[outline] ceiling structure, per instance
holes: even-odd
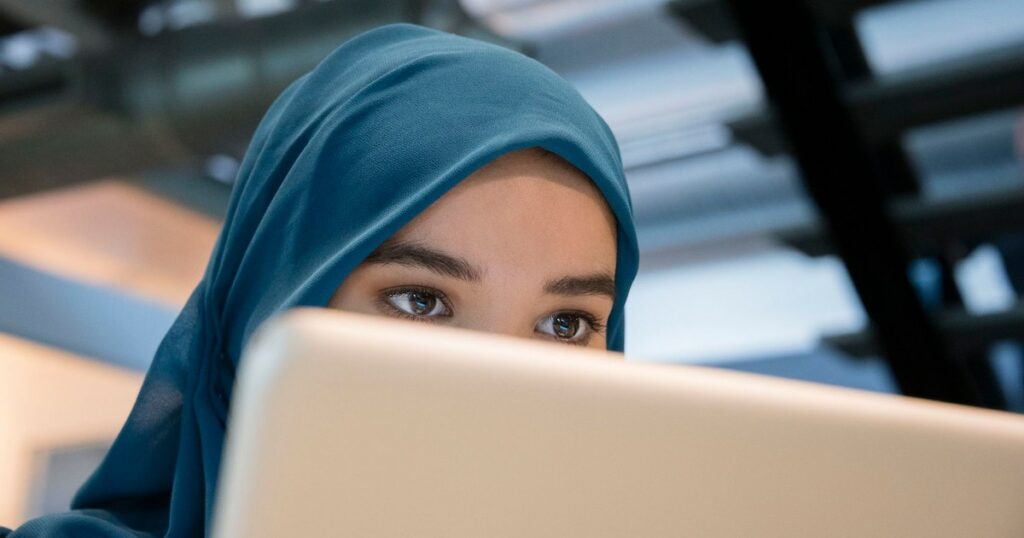
[[[786,306],[805,336],[777,343],[777,333],[730,348],[737,334],[755,334],[764,323],[763,311],[778,312],[777,297],[754,293],[736,299],[732,329],[713,342],[706,341],[713,304],[674,305],[675,316],[688,320],[694,337],[650,344],[650,351],[668,357],[748,353],[753,342],[811,346],[825,332],[849,333],[836,341],[852,352],[877,353],[862,330],[867,319],[835,254],[834,245],[787,140],[726,1],[707,0],[0,0],[0,198],[15,202],[29,194],[113,177],[214,219],[220,217],[248,137],[268,105],[285,86],[350,35],[386,22],[412,21],[501,43],[537,58],[571,81],[608,121],[621,146],[639,226],[645,274],[671,273],[674,283],[708,271],[699,268],[750,260],[741,278],[762,288],[822,283],[799,293],[831,299]],[[977,246],[1006,232],[1024,228],[1021,105],[1024,58],[1024,6],[1015,0],[807,1],[828,25],[834,46],[860,49],[860,55],[841,67],[865,75],[845,96],[891,176],[898,176],[886,209],[920,267],[927,267],[938,249],[958,269]],[[663,309],[643,307],[632,317],[644,326],[657,326]],[[972,295],[996,293],[990,278],[980,289],[962,289],[969,307]],[[665,281],[651,277],[637,284],[665,288]],[[682,291],[705,286],[680,284]]]
[[[411,20],[498,41],[531,54],[573,82],[609,122],[619,139],[635,196],[643,243],[650,263],[678,261],[680,251],[699,256],[701,247],[722,245],[722,240],[765,236],[765,231],[799,231],[814,223],[814,210],[802,193],[796,171],[766,113],[760,80],[721,3],[702,0],[449,0],[343,0],[321,1],[273,0],[49,0],[36,2],[0,0],[0,152],[4,177],[0,198],[112,175],[142,177],[148,173],[174,171],[229,181],[256,123],[278,92],[345,38],[366,28],[392,21]],[[928,37],[928,47],[914,45],[932,18],[942,25],[959,6],[950,1],[924,2],[938,7],[870,8],[860,16],[870,68],[896,75],[993,49],[1005,50],[1007,63],[1017,57],[1024,17],[1006,1],[986,0],[979,22],[959,32],[956,40]],[[915,136],[910,158],[923,168],[942,162],[924,185],[925,192],[956,193],[978,182],[957,180],[984,168],[988,186],[1012,185],[1020,179],[1011,143],[1016,114],[1006,113],[983,118],[977,136],[961,137],[955,125],[946,136]],[[187,199],[189,187],[164,190]],[[905,21],[911,31],[894,31],[894,21]],[[960,160],[951,163],[951,147]]]

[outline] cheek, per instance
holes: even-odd
[[[595,336],[587,346],[589,348],[600,350],[607,350],[607,341],[605,335]]]

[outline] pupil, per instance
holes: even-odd
[[[410,295],[410,300],[413,311],[418,315],[422,315],[431,312],[436,303],[436,299],[428,294],[417,292],[412,292]]]
[[[579,326],[579,319],[575,316],[568,314],[560,314],[555,316],[553,322],[554,330],[557,336],[561,338],[571,338],[577,334]]]

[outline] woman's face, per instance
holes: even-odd
[[[532,148],[503,155],[465,179],[391,237],[346,278],[330,300],[328,307],[355,312],[390,316],[495,333],[605,349],[606,337],[604,326],[613,305],[616,246],[616,223],[601,194],[585,175],[556,156]]]

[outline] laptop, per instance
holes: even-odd
[[[705,368],[625,361],[618,355],[573,347],[321,309],[297,309],[267,322],[247,347],[237,383],[213,528],[214,537],[340,536],[345,537],[818,537],[1024,537],[1024,418],[1013,414]]]

